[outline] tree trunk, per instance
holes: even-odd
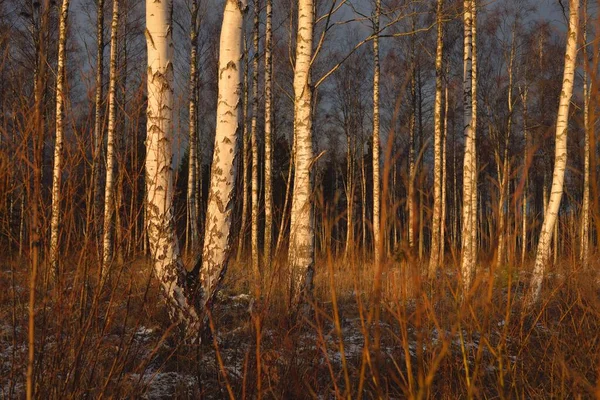
[[[251,218],[251,236],[252,258],[252,269],[257,287],[260,287],[259,283],[259,240],[258,235],[259,215],[259,158],[258,133],[259,93],[258,87],[259,83],[259,42],[260,4],[259,0],[254,0],[253,48],[254,52],[253,61],[252,88],[252,109],[251,132],[251,147],[252,155],[251,178],[251,195],[252,199]]]
[[[312,53],[314,18],[313,0],[298,0],[298,23],[296,45],[296,59],[294,73],[294,105],[295,173],[291,211],[290,236],[290,243],[288,257],[290,269],[291,308],[294,309],[312,293],[314,266],[314,235],[312,211],[310,198],[311,192],[311,185],[310,172],[313,160],[312,137],[312,88],[310,84],[310,72]]]
[[[373,228],[374,250],[374,263],[376,268],[380,264],[382,257],[382,233],[380,223],[380,214],[381,194],[380,181],[381,177],[380,168],[380,112],[379,108],[380,92],[380,71],[379,48],[379,36],[381,8],[381,0],[376,0],[376,8],[375,13],[373,49],[374,62],[373,83],[373,154],[372,158],[373,178]],[[391,162],[391,159],[386,161]]]
[[[247,3],[234,0],[226,0],[220,42],[219,69],[219,92],[217,110],[217,118],[213,159],[211,169],[210,188],[207,208],[204,243],[200,276],[203,294],[202,309],[210,305],[227,268],[230,252],[231,219],[234,206],[233,199],[236,173],[235,164],[238,152],[237,135],[240,126],[240,101],[241,87],[243,14]]]
[[[186,242],[186,247],[195,251],[198,245],[199,236],[198,238],[197,192],[198,194],[197,179],[198,147],[197,128],[197,104],[196,99],[197,75],[197,53],[198,31],[198,0],[191,0],[190,48],[190,67],[189,96],[189,132],[188,136],[189,148],[187,191],[187,231],[188,239]]]
[[[64,131],[63,128],[64,118],[63,118],[65,98],[65,72],[66,50],[67,27],[69,4],[69,0],[63,0],[59,18],[59,33],[56,89],[56,132],[54,156],[52,195],[51,229],[50,252],[50,256],[52,272],[56,278],[58,276],[59,244],[59,226],[60,218],[62,159]]]
[[[436,71],[435,93],[434,116],[434,202],[432,219],[431,246],[431,251],[428,275],[430,279],[434,277],[440,263],[440,257],[442,210],[442,187],[444,184],[442,178],[443,161],[442,118],[442,79],[443,39],[443,24],[442,20],[443,0],[438,0],[437,5],[436,21],[437,27],[437,41],[435,67]]]
[[[440,241],[439,239],[440,247],[438,261],[439,265],[443,265],[445,258],[445,244],[446,222],[446,198],[447,194],[446,191],[447,185],[446,181],[447,177],[447,145],[448,119],[448,110],[449,106],[448,93],[448,86],[446,83],[444,100],[445,104],[444,109],[443,135],[442,136],[441,155],[442,159],[441,162],[442,166],[441,189],[441,205],[440,228]]]
[[[264,178],[265,182],[264,187],[265,193],[264,197],[265,205],[265,221],[264,244],[264,259],[266,264],[270,265],[271,259],[273,228],[273,214],[272,210],[273,204],[272,195],[273,191],[272,186],[272,170],[273,166],[272,155],[272,118],[273,116],[272,103],[273,96],[272,91],[272,0],[266,0],[266,21],[265,44],[265,111],[265,161]]]
[[[472,28],[473,20],[473,6],[474,0],[464,0],[464,47],[463,70],[464,126],[465,146],[463,174],[463,201],[462,224],[462,253],[461,268],[463,288],[465,294],[470,287],[471,280],[475,265],[475,259],[473,237],[471,230],[473,229],[476,211],[473,207],[473,191],[476,191],[474,178],[475,152],[474,144],[475,138],[475,132],[473,128],[473,117],[472,86],[473,82],[472,78],[473,74],[473,32]]]
[[[119,18],[119,0],[113,0],[113,11],[111,31],[111,42],[110,61],[109,84],[108,124],[107,141],[107,159],[104,210],[103,243],[103,251],[102,276],[105,277],[109,272],[109,268],[113,258],[114,242],[114,225],[112,219],[115,212],[115,175],[116,157],[115,153],[116,139],[116,97],[117,63],[118,40]]]
[[[590,129],[589,118],[590,96],[588,88],[587,66],[588,64],[587,39],[587,0],[583,0],[583,15],[584,19],[583,24],[583,58],[584,62],[583,71],[583,85],[584,107],[584,174],[581,224],[580,241],[580,260],[585,267],[587,265],[589,254],[590,201],[590,137],[589,133]]]
[[[146,35],[148,54],[148,67],[147,71],[148,99],[146,153],[146,227],[153,266],[162,289],[169,303],[169,314],[174,322],[185,322],[191,335],[199,331],[199,318],[192,304],[188,302],[184,294],[184,269],[180,256],[179,247],[174,224],[172,163],[173,117],[173,63],[172,17],[173,5],[172,0],[153,1],[146,0]]]
[[[248,129],[248,115],[249,103],[248,99],[249,93],[248,79],[249,67],[249,63],[246,57],[244,61],[243,94],[243,98],[242,102],[243,106],[242,113],[242,162],[240,166],[242,174],[242,208],[241,225],[239,235],[236,259],[239,263],[244,252],[246,227],[248,210],[249,196],[249,186],[248,175],[250,151]],[[247,49],[246,40],[244,37],[244,49],[243,53],[247,55]]]
[[[550,254],[550,245],[554,227],[556,223],[563,192],[565,171],[567,160],[567,133],[570,101],[572,96],[577,50],[577,41],[579,18],[579,0],[569,0],[569,27],[567,40],[562,88],[557,116],[556,129],[555,161],[550,198],[544,218],[536,254],[536,259],[527,301],[530,306],[539,300],[545,268]]]
[[[521,256],[521,265],[525,263],[528,245],[527,209],[528,199],[528,174],[529,170],[528,157],[529,146],[528,129],[528,109],[527,105],[528,99],[528,88],[526,83],[521,95],[523,110],[524,151],[523,160],[523,179],[525,180],[522,197],[522,215]]]

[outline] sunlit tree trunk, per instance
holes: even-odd
[[[589,255],[589,240],[590,236],[589,232],[590,222],[590,137],[589,131],[590,131],[589,117],[590,97],[588,86],[588,78],[587,73],[588,63],[587,40],[587,0],[583,0],[583,44],[583,60],[584,64],[583,71],[584,120],[584,174],[581,224],[580,241],[580,260],[586,266]]]
[[[67,27],[69,4],[69,0],[63,0],[60,12],[59,21],[59,29],[58,58],[56,76],[56,130],[52,190],[51,234],[50,247],[50,253],[51,267],[55,277],[58,273],[59,247],[59,232],[61,193],[62,156],[63,148],[64,131],[63,127],[64,123],[65,81],[66,42],[67,36]]]
[[[374,250],[374,262],[376,267],[380,264],[382,256],[382,235],[380,223],[380,214],[381,194],[380,181],[381,177],[380,168],[380,112],[379,108],[380,92],[380,71],[379,48],[379,32],[381,9],[381,0],[376,0],[376,7],[375,12],[373,50],[374,61],[373,84],[373,152],[372,160],[373,176],[373,228]]]
[[[294,74],[294,122],[295,156],[294,160],[295,172],[291,211],[289,259],[291,286],[291,304],[293,310],[300,302],[312,293],[314,266],[314,234],[311,201],[310,202],[311,188],[310,170],[313,157],[312,140],[312,117],[311,113],[312,91],[310,84],[310,72],[312,53],[314,18],[313,0],[298,0],[298,23],[296,43],[296,58]]]
[[[197,73],[197,52],[198,30],[198,0],[191,0],[190,48],[190,64],[189,99],[189,131],[188,138],[189,150],[187,186],[187,231],[188,238],[186,245],[188,249],[196,250],[198,243],[198,234],[197,195],[198,191],[197,182],[198,145],[197,130],[197,103],[196,99]]]
[[[258,135],[259,92],[259,44],[260,0],[254,0],[253,48],[254,52],[253,61],[252,88],[252,109],[251,132],[251,147],[252,155],[251,178],[251,195],[252,199],[251,218],[251,236],[252,258],[252,268],[255,279],[258,284],[259,272],[259,240],[258,236],[259,214],[259,158]]]
[[[346,168],[346,228],[346,240],[345,255],[347,258],[352,256],[354,245],[354,192],[355,194],[354,182],[353,139],[352,141],[350,122],[345,118],[344,125],[345,123],[346,136],[347,152],[346,159],[347,163]]]
[[[446,206],[447,174],[447,144],[448,122],[448,110],[449,106],[448,91],[448,87],[447,83],[445,87],[444,104],[445,102],[444,111],[444,117],[442,141],[441,151],[442,161],[441,196],[441,205],[440,228],[440,239],[439,264],[443,266],[445,257],[445,244],[446,222]]]
[[[173,156],[173,59],[172,20],[173,0],[146,0],[146,36],[148,55],[147,81],[148,95],[146,153],[146,227],[151,258],[156,276],[166,297],[170,304],[169,311],[172,320],[176,322],[184,322],[191,332],[197,332],[199,328],[199,319],[193,305],[189,303],[185,296],[184,289],[185,274],[181,259],[174,223],[172,160]]]
[[[209,305],[226,270],[230,252],[232,214],[234,207],[233,199],[236,173],[235,162],[238,153],[237,136],[240,125],[241,100],[242,42],[243,14],[247,3],[234,0],[226,0],[220,40],[219,69],[219,91],[217,107],[217,118],[213,158],[210,177],[210,185],[206,217],[205,234],[200,277],[203,293],[202,304],[203,308]]]
[[[264,248],[264,260],[267,265],[271,264],[271,259],[273,228],[273,215],[272,208],[273,204],[272,195],[273,191],[272,186],[272,170],[273,166],[272,155],[272,138],[273,134],[272,119],[273,115],[272,104],[272,100],[273,96],[272,91],[272,0],[266,0],[265,57],[265,76],[264,80],[265,88],[265,149],[264,185],[265,217]]]
[[[116,157],[115,151],[116,143],[116,102],[117,68],[118,37],[119,23],[119,0],[113,0],[113,11],[111,31],[111,46],[110,57],[108,113],[107,149],[106,175],[104,210],[103,241],[103,251],[102,276],[106,275],[113,258],[114,243],[114,231],[113,216],[115,212],[115,179]]]
[[[428,278],[433,278],[435,275],[440,262],[440,249],[442,213],[442,187],[444,184],[442,180],[443,159],[442,104],[442,81],[443,35],[442,14],[443,0],[438,0],[436,20],[437,26],[437,41],[435,67],[436,71],[435,92],[434,117],[434,200],[432,220],[431,245],[431,249]]]
[[[416,117],[417,108],[416,105],[416,67],[415,40],[414,33],[411,37],[411,59],[412,65],[410,87],[412,105],[409,126],[408,174],[407,202],[408,214],[408,243],[410,248],[413,249],[415,244],[415,223],[416,225],[414,183],[416,171],[415,164],[415,153],[414,149],[415,145]],[[412,33],[416,30],[415,16],[412,17]]]
[[[521,264],[525,263],[528,245],[527,206],[528,208],[528,177],[529,173],[528,156],[529,147],[528,128],[528,90],[527,83],[521,93],[521,98],[523,110],[524,151],[523,158],[523,179],[525,180],[522,197],[522,206],[521,251]]]
[[[473,73],[472,44],[472,37],[473,33],[472,28],[473,21],[472,14],[474,0],[464,0],[464,32],[463,71],[464,128],[465,144],[463,175],[463,201],[462,224],[462,252],[461,269],[463,284],[463,288],[466,292],[470,286],[472,275],[475,265],[475,259],[473,237],[471,230],[474,225],[476,211],[473,207],[473,193],[476,189],[474,179],[475,173],[473,170],[475,163],[475,147],[474,149],[475,134],[473,127],[472,77]]]
[[[249,98],[249,84],[248,80],[249,68],[249,64],[248,59],[244,60],[243,85],[242,114],[242,161],[240,167],[242,175],[242,206],[241,225],[239,233],[238,244],[236,258],[239,263],[243,254],[246,241],[246,228],[247,220],[250,189],[249,186],[248,174],[250,162],[250,152],[248,122]],[[247,55],[247,46],[245,38],[244,40],[244,49],[243,53]]]
[[[471,122],[473,138],[472,143],[472,164],[471,168],[472,176],[471,205],[471,225],[470,229],[471,235],[471,250],[473,266],[472,270],[473,274],[478,253],[478,220],[478,199],[478,178],[477,155],[477,122],[478,118],[477,109],[477,84],[478,80],[477,51],[477,0],[471,0],[472,12],[472,22],[471,26],[472,32],[472,71],[471,78],[472,82],[471,86],[472,92],[471,98],[472,106],[472,118]]]
[[[97,42],[95,88],[95,101],[94,128],[92,150],[91,186],[88,192],[87,205],[87,215],[86,222],[90,225],[86,227],[86,232],[90,233],[93,226],[97,227],[101,218],[101,210],[102,206],[101,201],[100,178],[101,164],[100,160],[101,146],[103,140],[102,123],[103,76],[104,72],[104,59],[103,55],[104,45],[104,0],[98,0],[97,7],[96,38]],[[98,229],[96,227],[96,234]]]
[[[566,49],[562,88],[556,122],[555,161],[550,197],[544,218],[536,254],[535,264],[528,295],[528,304],[531,305],[539,299],[545,269],[550,253],[550,248],[554,227],[556,223],[564,186],[564,179],[567,161],[567,140],[569,109],[573,88],[577,50],[577,41],[579,18],[579,0],[569,0],[569,26]]]

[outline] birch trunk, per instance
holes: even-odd
[[[528,88],[526,84],[521,94],[521,98],[523,107],[523,123],[524,137],[523,174],[525,182],[523,190],[522,201],[522,229],[521,241],[522,245],[521,250],[521,263],[524,264],[526,258],[528,239],[527,215],[528,193],[528,173],[529,169],[528,160],[529,143],[528,132],[528,109],[527,105],[528,99]]]
[[[312,91],[310,84],[310,72],[312,53],[314,18],[313,0],[298,0],[298,23],[296,45],[296,57],[294,77],[294,120],[295,156],[294,160],[295,172],[291,212],[290,235],[290,242],[288,258],[290,269],[291,309],[296,309],[301,300],[305,302],[312,292],[314,267],[314,233],[311,200],[310,202],[311,186],[310,171],[313,157],[312,138],[312,117],[311,113]]]
[[[172,143],[173,137],[173,63],[172,17],[173,5],[172,0],[146,0],[146,35],[148,54],[147,84],[148,90],[146,157],[146,225],[150,252],[156,276],[169,303],[169,314],[174,322],[184,322],[192,334],[199,331],[199,319],[193,305],[189,303],[184,294],[184,269],[180,256],[179,246],[174,226],[172,161],[173,155]]]
[[[414,235],[416,221],[415,208],[414,179],[415,181],[415,155],[414,149],[415,145],[416,117],[416,65],[415,44],[414,33],[411,37],[411,57],[412,65],[410,89],[412,106],[409,127],[409,142],[408,167],[409,171],[407,195],[408,219],[408,240],[409,248],[412,250],[415,244],[415,233]],[[416,26],[415,18],[413,15],[412,22],[412,32],[415,32]]]
[[[570,101],[572,96],[577,52],[577,41],[579,18],[579,0],[569,0],[569,26],[566,49],[562,88],[557,116],[556,128],[555,163],[550,196],[542,227],[536,254],[536,258],[527,301],[530,306],[539,300],[545,268],[550,254],[550,248],[554,227],[556,223],[564,186],[564,179],[567,160],[567,133]]]
[[[447,195],[446,191],[447,185],[446,181],[447,179],[447,148],[448,116],[449,101],[448,98],[448,86],[446,83],[444,100],[445,104],[444,109],[444,119],[441,151],[442,155],[442,167],[441,190],[441,205],[440,228],[440,239],[439,264],[443,265],[445,257],[445,244],[446,222],[446,199]]]
[[[102,276],[104,277],[108,274],[110,265],[113,259],[114,239],[114,225],[112,219],[115,212],[115,175],[116,157],[115,153],[116,141],[116,107],[117,63],[118,41],[119,17],[119,0],[113,0],[113,12],[111,28],[111,44],[110,59],[108,113],[107,149],[106,176],[104,210],[103,241],[103,251]]]
[[[88,233],[92,226],[97,227],[101,218],[101,192],[100,188],[101,158],[101,145],[103,141],[102,122],[103,74],[104,76],[104,59],[103,55],[104,45],[104,0],[98,0],[97,9],[97,14],[96,37],[97,43],[95,89],[95,100],[94,131],[92,153],[91,181],[92,185],[88,193],[87,208],[87,217],[86,221],[90,226],[85,227]],[[95,227],[96,236],[99,229]]]
[[[588,63],[587,40],[587,0],[583,0],[583,15],[584,19],[583,24],[583,58],[584,62],[583,71],[583,85],[584,107],[584,174],[581,224],[580,241],[580,259],[583,265],[587,265],[589,254],[590,208],[590,132],[589,116],[590,98],[588,87],[587,67]]]
[[[352,152],[353,144],[350,129],[350,123],[345,119],[347,146],[347,166],[346,171],[347,181],[346,188],[347,216],[346,221],[347,229],[345,253],[346,258],[351,257],[351,253],[354,247],[354,173]]]
[[[190,61],[189,102],[189,133],[188,137],[189,147],[189,155],[187,191],[187,228],[188,240],[185,245],[194,252],[197,247],[199,238],[198,237],[197,192],[198,194],[197,179],[198,147],[197,128],[197,104],[196,99],[197,75],[197,53],[198,31],[198,0],[191,0],[191,4]]]
[[[63,127],[64,118],[63,118],[65,94],[65,72],[67,27],[69,4],[69,0],[63,0],[60,12],[59,21],[59,34],[56,91],[56,133],[54,155],[52,194],[51,228],[50,251],[50,256],[52,272],[56,278],[58,274],[59,244],[58,245],[60,214],[61,192],[62,158],[64,134]]]
[[[264,196],[265,206],[265,221],[264,244],[264,259],[267,265],[270,265],[271,259],[273,228],[273,218],[272,207],[273,203],[272,196],[272,170],[273,166],[272,157],[272,118],[273,114],[272,105],[272,6],[272,0],[266,0],[266,16],[265,49],[265,149],[265,170],[264,168],[265,192]]]
[[[440,253],[442,201],[442,187],[443,183],[442,178],[443,159],[442,134],[442,69],[443,47],[443,35],[442,14],[443,0],[438,0],[436,20],[437,28],[437,41],[435,67],[436,71],[435,93],[434,116],[434,202],[432,219],[431,246],[431,251],[428,275],[430,279],[434,277],[440,263]]]
[[[477,0],[472,0],[471,4],[472,10],[472,22],[471,26],[472,32],[472,74],[471,76],[472,82],[471,86],[472,92],[471,100],[472,104],[472,129],[473,139],[471,143],[472,147],[472,164],[471,169],[472,175],[471,206],[471,226],[470,230],[472,238],[471,237],[472,271],[474,274],[475,264],[477,260],[478,248],[478,207],[478,179],[477,156],[477,152],[476,148],[477,144],[477,83],[478,79],[477,56]]]
[[[235,184],[235,162],[238,154],[237,136],[240,125],[241,99],[242,44],[243,14],[246,8],[246,1],[227,0],[225,6],[220,41],[219,68],[219,91],[217,107],[217,117],[213,160],[211,168],[209,193],[206,216],[205,235],[200,276],[203,294],[202,303],[203,309],[209,306],[227,267],[230,251],[231,222],[234,205],[233,199]]]
[[[252,163],[251,172],[251,195],[252,199],[251,218],[251,235],[252,257],[252,269],[257,287],[260,287],[259,283],[259,243],[258,239],[259,209],[259,176],[258,172],[259,166],[258,129],[257,125],[259,109],[259,92],[258,88],[259,82],[259,44],[260,0],[254,0],[254,10],[253,43],[254,54],[253,59],[252,90],[252,105],[251,138]]]
[[[377,0],[376,3],[375,15],[373,48],[374,62],[373,89],[373,154],[372,158],[373,178],[373,227],[374,249],[374,261],[376,269],[379,266],[382,258],[382,235],[380,223],[380,214],[381,194],[380,181],[381,177],[380,168],[380,112],[379,108],[380,92],[380,81],[379,36],[381,8],[381,0]]]
[[[466,293],[470,287],[471,279],[475,264],[474,256],[473,252],[474,248],[473,237],[471,230],[474,225],[475,214],[476,210],[473,209],[472,194],[474,190],[474,173],[473,169],[474,161],[474,146],[475,134],[473,126],[472,78],[473,74],[472,43],[472,28],[473,18],[472,16],[473,0],[464,0],[464,33],[463,66],[464,129],[465,143],[465,151],[464,156],[463,179],[462,242],[462,253],[461,268],[463,289]]]
[[[241,225],[239,235],[236,259],[239,263],[244,252],[247,217],[249,198],[249,191],[248,172],[250,149],[249,145],[248,124],[248,111],[249,107],[248,96],[248,74],[249,65],[248,60],[244,60],[243,94],[242,105],[243,105],[242,114],[242,162],[240,168],[242,172],[242,208]],[[247,54],[247,48],[245,40],[243,54]]]

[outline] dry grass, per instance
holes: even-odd
[[[199,346],[182,345],[180,328],[170,325],[148,264],[141,259],[116,268],[106,287],[98,288],[94,268],[88,269],[88,279],[83,279],[83,260],[71,260],[77,267],[55,286],[39,282],[36,348],[36,397],[52,399],[79,398],[256,398],[258,386],[262,398],[515,398],[593,398],[600,395],[600,295],[595,283],[597,264],[584,271],[569,271],[565,267],[546,281],[544,300],[536,309],[523,310],[521,301],[524,285],[516,272],[479,270],[477,285],[464,303],[458,299],[455,267],[447,266],[433,283],[421,280],[417,263],[391,261],[384,269],[380,321],[374,320],[370,292],[374,276],[372,264],[355,260],[333,260],[329,257],[318,259],[315,298],[311,313],[295,324],[286,315],[285,271],[276,266],[265,271],[263,299],[253,305],[253,318],[249,312],[250,271],[246,264],[232,265],[212,315],[213,334]],[[27,263],[23,259],[3,263],[0,279],[3,290],[0,294],[0,398],[21,398],[25,384],[27,317]],[[256,351],[257,336],[261,347]]]

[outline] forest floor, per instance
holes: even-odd
[[[455,269],[448,266],[433,283],[421,279],[417,262],[410,269],[405,262],[390,262],[382,275],[382,296],[379,308],[375,307],[370,294],[374,279],[373,266],[356,260],[318,260],[315,293],[312,309],[295,323],[288,317],[284,281],[285,271],[275,268],[265,272],[261,302],[252,302],[249,267],[244,263],[232,264],[211,315],[211,330],[200,345],[184,344],[180,327],[171,325],[149,264],[142,259],[121,265],[102,289],[92,277],[85,282],[81,276],[95,276],[80,260],[73,260],[74,269],[54,285],[48,285],[43,272],[38,283],[36,317],[36,387],[37,399],[96,398],[193,399],[256,398],[259,391],[263,398],[423,398],[444,399],[467,398],[600,398],[600,296],[594,274],[571,270],[566,261],[547,278],[541,304],[526,310],[521,302],[528,273],[507,267],[499,270],[480,269],[475,287],[464,302],[459,300]],[[0,399],[23,398],[27,354],[28,278],[26,261],[9,261],[0,266]]]

